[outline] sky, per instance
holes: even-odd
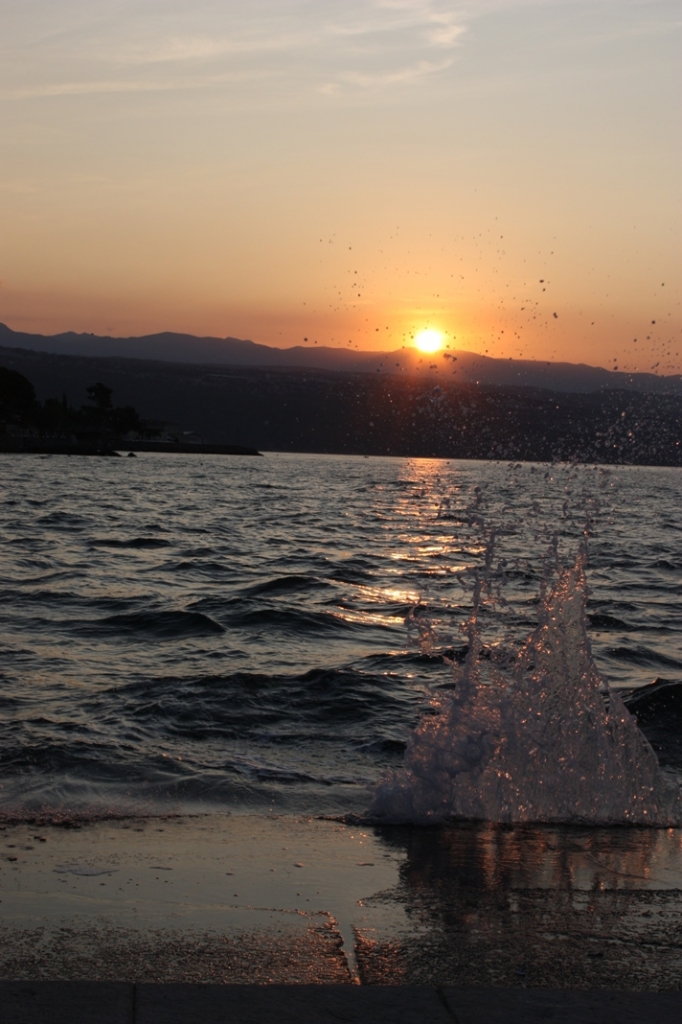
[[[558,360],[665,373],[682,371],[681,221],[682,141],[680,109],[682,9],[678,1],[572,0],[178,0],[4,0],[0,8],[0,320],[16,330],[47,333],[71,330],[129,336],[165,330],[245,338],[271,345],[331,345],[364,349],[399,349],[425,328],[441,332],[445,345],[495,356]]]

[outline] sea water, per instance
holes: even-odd
[[[268,454],[262,458],[156,454],[130,459],[0,456],[0,810],[5,818],[245,809],[312,814],[368,814],[383,820],[429,822],[457,815],[497,821],[678,822],[679,722],[682,714],[682,653],[680,643],[680,472],[665,469],[584,467]]]

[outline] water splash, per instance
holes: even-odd
[[[462,666],[452,664],[455,692],[411,734],[403,768],[379,782],[369,812],[373,818],[389,822],[436,823],[451,818],[478,819],[500,822],[536,822],[673,826],[682,824],[682,799],[679,786],[664,776],[654,752],[619,696],[612,692],[594,664],[586,628],[586,546],[582,543],[573,566],[559,570],[554,586],[541,591],[538,626],[519,650],[485,652],[478,619],[492,564],[493,538],[487,547],[486,570],[475,582],[473,609],[467,625],[469,651]]]

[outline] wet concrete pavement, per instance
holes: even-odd
[[[679,830],[515,827],[463,824],[437,829],[375,828],[326,820],[239,815],[210,815],[81,823],[67,828],[40,822],[0,825],[0,982],[117,982],[136,985],[177,983],[228,986],[306,986],[382,990],[504,990],[507,1010],[526,998],[545,999],[544,1012],[556,1014],[547,993],[558,991],[617,1005],[603,990],[620,990],[626,1008],[632,991],[652,999],[654,992],[675,1000],[682,987],[682,835]]]

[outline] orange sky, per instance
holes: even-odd
[[[493,355],[581,361],[612,367],[681,372],[680,263],[679,9],[674,2],[495,0],[455,4],[425,0],[259,0],[251,2],[104,0],[5,0],[0,68],[0,319],[15,329],[48,333],[69,329],[126,335],[166,330],[246,338],[273,345],[311,344],[396,349],[426,326],[443,331],[450,345]]]

